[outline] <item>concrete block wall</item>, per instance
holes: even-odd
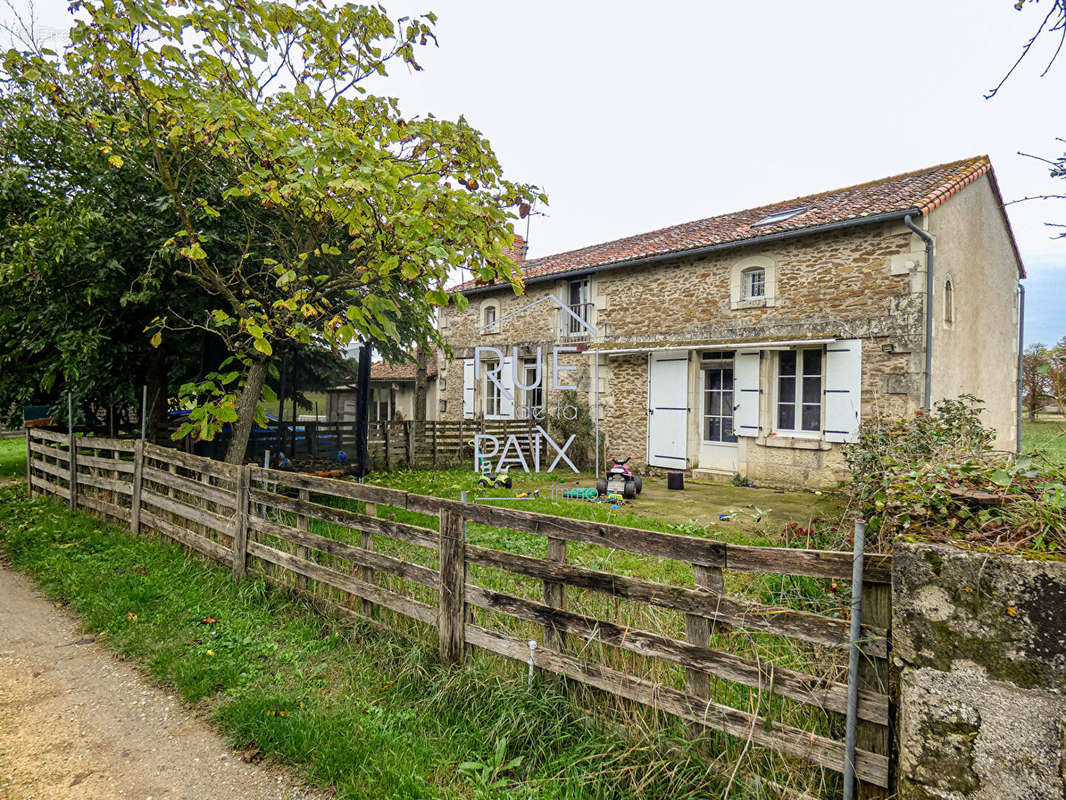
[[[1037,560],[966,550],[938,544],[896,542],[893,549],[893,662],[898,671],[899,698],[897,736],[899,756],[897,774],[898,800],[1063,800],[1066,796],[1066,562]]]

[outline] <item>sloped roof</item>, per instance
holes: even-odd
[[[413,382],[416,378],[416,365],[410,361],[398,364],[382,361],[371,364],[371,381],[393,381],[404,382],[409,381]],[[346,382],[329,388],[327,392],[350,392],[357,390],[357,384],[354,377],[349,377]],[[434,380],[437,376],[437,363],[435,359],[427,363],[427,378]]]
[[[1002,205],[989,157],[978,156],[843,188],[786,200],[767,205],[686,223],[575,250],[521,262],[520,267],[526,283],[548,277],[657,257],[717,246],[734,246],[773,236],[779,238],[852,221],[873,220],[906,213],[927,214],[965,186],[986,174],[991,175],[994,192]],[[800,213],[770,224],[756,224],[767,217],[796,209],[805,209]],[[457,287],[460,291],[475,290],[501,285],[469,281]]]
[[[399,364],[393,364],[389,362],[383,361],[371,364],[371,380],[414,381],[416,377],[417,365],[411,362],[406,362]],[[437,364],[435,360],[427,362],[427,376],[433,378],[437,373]]]

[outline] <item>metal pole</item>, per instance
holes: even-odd
[[[595,444],[594,448],[595,456],[595,477],[598,482],[599,476],[600,455],[599,444],[599,370],[599,355],[597,351],[594,355],[594,428]]]
[[[855,793],[855,764],[857,721],[857,709],[859,685],[859,662],[860,656],[859,643],[861,635],[862,593],[864,550],[864,537],[867,524],[863,521],[855,521],[854,528],[851,612],[846,727],[843,800],[853,800]]]
[[[69,506],[72,511],[76,509],[76,468],[77,470],[76,461],[72,403],[72,392],[68,391],[68,445],[69,467]]]
[[[146,440],[146,431],[148,414],[147,397],[147,384],[144,384],[142,392],[141,423],[141,439],[142,441]]]

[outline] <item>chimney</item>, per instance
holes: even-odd
[[[518,234],[513,234],[513,244],[511,248],[505,248],[502,253],[517,263],[520,263],[525,260],[526,254],[528,249],[524,237]]]

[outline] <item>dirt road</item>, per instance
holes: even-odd
[[[295,800],[322,800],[322,795],[307,791],[273,769],[243,762],[206,723],[183,708],[179,700],[150,685],[137,672],[85,637],[71,616],[57,609],[23,577],[0,565],[0,800]]]

